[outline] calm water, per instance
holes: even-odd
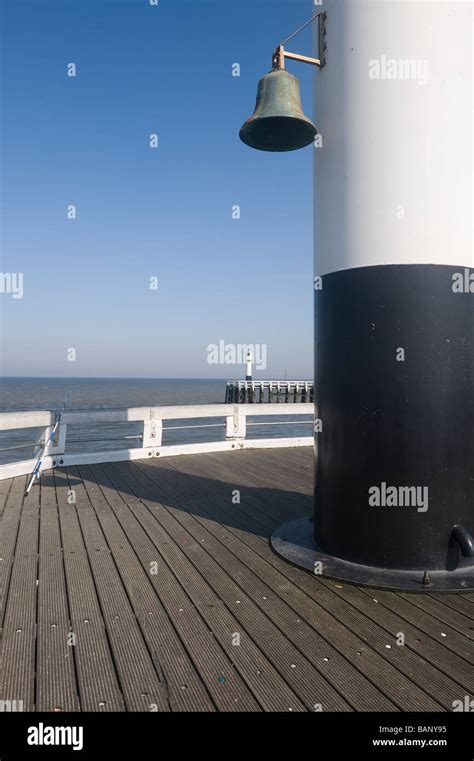
[[[60,408],[69,390],[71,394],[67,409],[78,409],[85,410],[165,405],[219,403],[224,402],[226,380],[140,379],[75,379],[53,378],[2,378],[0,382],[0,412],[24,410],[54,410]]]
[[[193,404],[224,403],[226,380],[178,379],[74,379],[52,378],[0,378],[0,413],[24,410],[59,410],[70,389],[70,397],[67,409],[83,410]],[[114,425],[67,425],[67,452],[120,449],[140,445],[139,439],[124,439],[124,437],[137,435],[137,426],[132,423]],[[224,440],[225,435],[224,421],[218,418],[168,421],[164,422],[163,444]],[[0,464],[33,457],[34,443],[41,432],[36,429],[0,431]],[[267,426],[261,425],[262,419],[249,417],[248,422],[258,424],[249,426],[247,433],[248,438],[312,435],[310,422],[300,423],[301,418],[273,416],[264,420],[283,424]],[[211,423],[218,427],[204,428],[175,429],[189,423],[190,427]]]

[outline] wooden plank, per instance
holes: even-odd
[[[219,495],[223,508],[230,503],[230,497],[234,490],[238,489],[240,496],[240,504],[237,509],[249,515],[253,519],[259,520],[261,527],[254,527],[254,531],[267,538],[273,529],[291,517],[299,517],[300,513],[308,514],[312,507],[312,499],[307,495],[300,496],[299,501],[305,506],[294,514],[288,515],[289,509],[288,493],[279,490],[257,487],[249,488],[242,483],[239,474],[234,474],[233,481],[228,484],[222,480],[228,476],[222,472],[224,465],[217,465],[207,456],[200,459],[199,463],[195,457],[197,471],[193,471],[193,467],[188,457],[182,467],[176,460],[173,466],[181,471],[183,466],[187,470],[179,476],[179,488],[182,493],[194,498],[207,495],[209,491]],[[213,471],[219,473],[220,479],[212,478]],[[163,468],[167,468],[168,463],[163,461],[159,464]],[[243,463],[239,455],[242,467],[246,469],[247,465]],[[199,481],[204,477],[202,485]]]
[[[239,489],[239,502],[237,507],[226,508],[229,503],[229,497],[234,491],[235,483],[229,488],[228,484],[216,479],[211,483],[215,465],[210,462],[210,457],[206,456],[205,461],[198,462],[194,457],[192,464],[187,457],[184,472],[181,464],[173,461],[160,462],[160,470],[166,475],[166,471],[177,470],[181,473],[179,491],[188,498],[199,499],[211,493],[219,503],[222,510],[227,512],[226,525],[234,525],[242,526],[242,519],[248,520],[251,527],[252,533],[265,538],[266,542],[279,516],[278,506],[261,499],[252,490],[244,489]],[[283,509],[281,515],[281,521],[285,520]]]
[[[265,492],[271,491],[268,496],[270,503],[274,503],[271,493],[272,490],[285,494],[285,505],[284,520],[312,513],[313,507],[313,489],[312,466],[305,457],[303,461],[307,463],[304,467],[299,466],[296,462],[287,462],[289,450],[284,450],[284,459],[281,455],[273,460],[271,451],[265,450],[261,459],[258,463],[249,461],[245,462],[240,458],[235,464],[233,478],[245,479],[242,483],[247,484],[247,479],[252,479],[249,485],[255,488],[265,486],[262,490],[265,498]],[[295,450],[307,453],[307,449]],[[231,463],[228,466],[230,470]]]
[[[228,511],[229,520],[224,527],[219,521],[224,519],[221,500],[217,505],[212,499],[193,501],[193,515],[199,523],[222,542],[235,556],[233,560],[226,559],[225,565],[241,583],[242,572],[239,565],[249,568],[266,586],[252,579],[251,586],[245,587],[257,604],[270,615],[273,620],[281,625],[288,637],[303,650],[315,665],[323,652],[330,663],[331,682],[337,686],[339,680],[345,685],[344,694],[358,710],[375,710],[374,706],[383,706],[387,710],[396,710],[397,680],[402,682],[401,693],[405,698],[407,684],[396,670],[373,652],[362,664],[362,668],[356,667],[346,656],[353,651],[357,651],[363,643],[323,609],[294,587],[288,584],[288,580],[258,554],[251,550],[230,531],[234,516]],[[385,695],[378,685],[385,675],[391,686]],[[284,615],[287,606],[297,613],[297,619],[292,613]],[[286,605],[275,605],[275,595]],[[163,484],[163,475],[160,468],[159,482]],[[215,545],[211,549],[214,557],[217,557]],[[439,707],[432,702],[430,708]],[[209,549],[209,542],[206,538],[206,545]]]
[[[64,576],[63,555],[53,474],[49,472],[41,474],[41,487],[37,610],[37,662],[36,685],[36,709],[40,711],[75,711],[79,709],[74,661],[74,649],[69,642],[69,636],[71,628]]]
[[[120,473],[113,472],[107,467],[107,474],[116,487],[121,489],[129,507],[145,530],[162,557],[166,561],[204,619],[224,651],[231,657],[233,664],[256,698],[263,709],[269,711],[304,711],[304,706],[277,672],[273,665],[253,641],[251,635],[245,635],[245,647],[233,645],[233,634],[242,632],[242,626],[235,616],[230,613],[219,597],[182,552],[182,543],[174,541],[160,526],[138,498],[133,495],[129,486],[123,480]]]
[[[20,478],[13,481],[6,500],[4,509],[1,519],[0,546],[0,625],[3,624],[9,584],[20,520],[25,486],[25,479]]]
[[[472,632],[473,618],[464,615],[443,603],[444,595],[440,595],[436,597],[432,595],[409,595],[400,592],[400,596],[411,601],[413,605],[430,614],[439,621],[443,623],[444,627],[449,627],[472,639]]]
[[[183,550],[187,556],[212,588],[231,613],[237,617],[240,627],[232,631],[241,633],[247,647],[247,637],[252,639],[280,673],[291,688],[311,711],[316,703],[322,703],[327,706],[334,706],[336,710],[349,710],[349,705],[320,675],[272,624],[234,582],[204,550],[201,542],[197,541],[163,508],[145,497],[147,491],[129,468],[122,468],[122,475],[133,491],[137,490],[141,495],[141,500],[146,504],[156,521],[147,528],[150,535],[161,526]],[[227,637],[233,635],[229,630]]]
[[[312,486],[313,482],[314,460],[314,447],[308,447],[302,450],[297,451],[290,449],[288,451],[277,453],[270,451],[263,452],[262,467],[267,466],[273,468],[276,472],[282,476],[287,475],[296,471],[307,475]],[[299,479],[292,478],[291,485],[293,487],[298,485]],[[260,460],[257,464],[254,460],[251,465],[260,465]]]
[[[269,449],[160,459],[45,474],[23,503],[24,477],[0,484],[1,535],[0,596],[5,614],[3,642],[1,700],[22,700],[26,710],[68,707],[85,710],[211,710],[313,710],[320,703],[324,710],[452,710],[452,703],[470,692],[472,681],[472,593],[415,595],[372,591],[313,576],[286,563],[271,551],[267,537],[279,523],[311,511],[312,452],[306,449],[287,450]],[[65,650],[64,638],[72,632],[77,640],[72,654]],[[406,645],[397,648],[395,638],[403,630]],[[240,490],[240,505],[231,501],[234,489]],[[76,505],[68,500],[70,487],[76,491]],[[150,563],[157,561],[158,574],[150,574]],[[242,640],[237,647],[232,640],[237,633]],[[35,681],[35,646],[39,673]]]
[[[334,646],[339,645],[340,652],[349,656],[364,649],[366,655],[360,664],[357,658],[353,658],[354,663],[347,664],[346,673],[349,679],[354,668],[360,669],[377,685],[380,692],[386,689],[388,699],[395,701],[402,710],[409,710],[408,704],[412,710],[439,710],[439,703],[425,695],[421,687],[417,688],[398,670],[379,657],[385,655],[386,633],[379,630],[377,643],[379,654],[367,649],[366,644],[348,631],[343,618],[338,622],[322,608],[304,595],[297,587],[290,586],[284,576],[273,571],[278,579],[278,584],[274,584],[273,589],[278,594],[315,628],[320,627],[322,635],[327,637]],[[227,545],[233,545],[234,554],[267,581],[272,577],[265,568],[269,562],[263,560],[257,552],[264,546],[269,549],[259,538],[259,543],[251,542],[255,535],[250,531],[239,531],[234,528],[235,516],[230,513],[222,537]],[[234,542],[227,536],[231,532],[258,551],[248,555],[240,544]],[[216,516],[211,500],[202,501],[204,508],[214,520]],[[308,580],[313,587],[318,585],[317,580],[307,574],[297,571],[303,579]],[[166,480],[160,467],[159,481],[162,486]],[[193,500],[193,514],[197,516],[196,500]],[[219,499],[219,511],[223,510],[224,501]],[[209,530],[218,531],[212,528],[212,520],[207,526]],[[272,561],[277,557],[269,551]],[[310,638],[306,637],[305,642],[311,642]],[[246,520],[245,527],[249,525]],[[332,613],[330,605],[328,610]]]
[[[234,464],[230,457],[220,463],[210,460],[209,465],[215,467],[220,479],[225,478],[232,484],[239,484],[246,495],[246,499],[257,507],[261,506],[268,515],[281,522],[311,514],[313,509],[313,490],[312,479],[306,483],[302,481],[294,466],[286,462],[288,450],[284,450],[275,461],[274,466],[271,462],[271,454],[277,454],[277,449],[272,453],[266,450],[258,457],[258,463],[252,463],[250,459],[246,459],[242,455],[247,453],[237,453]],[[306,454],[306,449],[294,450]],[[202,466],[207,467],[203,461]],[[185,467],[189,467],[187,461]]]
[[[214,711],[214,705],[195,669],[157,594],[166,585],[166,570],[159,563],[159,575],[151,572],[157,560],[157,553],[136,520],[127,509],[120,495],[108,485],[101,468],[92,469],[85,467],[80,470],[84,484],[105,536],[113,552],[116,564],[154,661],[167,685],[171,710],[179,711]],[[205,628],[189,627],[184,633],[194,638],[193,644],[196,649],[206,653],[210,638]],[[229,679],[228,701],[223,709],[236,710],[235,698],[238,694],[238,688],[232,697],[233,687]],[[243,701],[245,710],[258,707],[249,694],[250,702]],[[215,650],[211,650],[210,663],[216,654]],[[215,685],[219,688],[218,673],[215,677]],[[132,545],[132,541],[136,542],[137,555]],[[125,522],[126,533],[120,522]],[[189,600],[185,608],[191,609]],[[228,671],[232,664],[227,663]]]
[[[286,481],[286,488],[293,490],[298,487],[303,486],[310,486],[312,491],[313,483],[314,457],[314,451],[313,447],[306,447],[298,450],[292,449],[288,449],[284,451],[264,450],[258,461],[253,458],[248,458],[243,455],[239,456],[239,461],[244,462],[255,470],[265,472],[270,472],[278,478],[284,489]],[[301,478],[305,479],[308,483],[302,483]],[[292,476],[290,481],[287,480],[290,475]],[[297,479],[295,476],[296,472],[298,475]]]
[[[187,496],[196,496],[205,495],[208,489],[214,490],[219,489],[222,496],[228,498],[235,489],[239,489],[241,502],[249,505],[254,513],[264,515],[279,524],[292,518],[296,518],[310,513],[312,509],[312,497],[306,495],[296,501],[296,509],[292,509],[293,502],[290,493],[284,492],[284,502],[281,498],[282,491],[268,487],[268,483],[274,484],[274,476],[262,480],[262,475],[258,474],[259,481],[255,481],[256,476],[251,473],[247,459],[243,457],[244,453],[238,453],[217,459],[212,455],[191,458],[187,457],[179,468],[181,472],[180,486],[181,492]],[[160,467],[167,467],[168,462],[160,461]],[[252,483],[258,483],[266,488],[253,487]],[[199,478],[205,478],[204,484],[199,486]],[[259,462],[262,454],[267,455],[267,451],[259,453]],[[236,470],[232,470],[234,459]],[[193,467],[197,467],[197,471],[193,471]]]
[[[32,711],[35,707],[35,651],[37,583],[39,507],[40,487],[35,484],[28,498],[23,500],[26,478],[19,478],[13,486],[3,519],[9,518],[10,506],[16,514],[19,507],[21,512],[17,541],[15,546],[3,626],[1,668],[2,678],[0,687],[2,700],[17,701],[25,711]]]
[[[11,487],[13,483],[13,479],[7,479],[0,482],[0,519],[3,514],[4,509],[6,505],[8,497]]]
[[[141,633],[134,613],[122,584],[108,545],[106,541],[77,469],[73,468],[68,473],[70,488],[75,491],[77,512],[95,584],[98,594],[109,640],[127,709],[132,711],[151,710],[168,711],[170,707],[167,695],[166,685],[161,682]]]
[[[260,632],[268,654],[274,652],[274,661],[284,672],[287,680],[295,690],[298,689],[303,696],[306,688],[306,699],[311,707],[316,703],[322,703],[324,710],[348,709],[348,702],[323,674],[328,668],[322,654],[317,668],[293,643],[287,631],[283,632],[270,617],[270,611],[265,612],[258,607],[247,590],[243,589],[240,576],[237,577],[215,559],[215,554],[207,549],[212,538],[203,534],[200,528],[197,534],[194,529],[192,516],[186,511],[186,507],[173,497],[174,504],[179,508],[172,515],[165,509],[148,500],[146,502],[158,521],[171,535],[182,536],[185,526],[186,551],[193,557],[193,561],[202,571],[211,585],[222,599],[235,611],[238,605],[240,622],[252,631],[254,641]],[[152,500],[157,498],[157,491],[153,491],[138,473],[138,469],[127,466],[125,477],[132,488],[148,493]],[[253,575],[251,582],[257,583],[257,579]]]
[[[448,639],[443,641],[443,645],[470,661],[472,654],[472,647],[465,637],[461,637],[456,631],[450,629],[450,635]],[[427,631],[432,633],[439,628],[439,622],[432,617],[426,617],[426,620],[421,613],[419,617],[415,616],[418,625],[421,626],[424,621]],[[252,527],[252,531],[260,536],[262,523],[257,526],[257,531],[254,531],[253,526],[255,522],[254,516],[247,514],[244,509],[243,513],[246,519],[245,524],[246,527]],[[226,521],[227,526],[232,525],[232,521],[235,517],[235,511],[224,509],[222,499],[219,503],[219,510],[221,514],[224,510],[229,520]],[[208,500],[203,502],[204,508],[207,513],[215,517],[216,513],[212,503]],[[407,606],[406,609],[411,613],[413,618],[413,610],[409,607],[409,603],[402,603]],[[162,473],[160,471],[160,483],[163,483]],[[236,548],[236,554],[240,555],[240,551]],[[298,589],[294,594],[298,595]],[[395,596],[396,601],[400,599]],[[176,463],[174,467],[178,467]],[[273,525],[270,524],[269,529]],[[197,511],[194,511],[195,516]]]
[[[259,705],[235,670],[231,660],[220,646],[194,604],[194,600],[188,595],[174,575],[173,570],[157,552],[156,548],[133,513],[127,506],[122,495],[114,488],[103,468],[94,467],[93,473],[124,532],[137,553],[137,557],[146,571],[158,600],[166,611],[166,621],[170,621],[165,629],[161,620],[159,624],[160,637],[166,636],[164,643],[164,657],[168,658],[166,650],[171,648],[173,660],[179,654],[178,668],[183,660],[187,672],[183,675],[171,676],[170,681],[174,678],[178,685],[193,683],[199,679],[207,688],[218,710],[259,710]],[[211,708],[208,695],[202,696],[202,685],[187,705],[189,710],[202,710]],[[150,569],[157,562],[157,574],[150,574]],[[225,678],[226,690],[222,689],[221,677]],[[143,506],[136,500],[137,509]]]
[[[395,639],[398,632],[403,632],[406,640],[412,648],[416,645],[418,651],[436,668],[437,672],[441,672],[450,677],[465,689],[469,690],[472,683],[472,678],[469,674],[470,667],[466,661],[448,650],[444,645],[393,613],[386,607],[378,603],[378,596],[379,590],[374,590],[369,596],[364,589],[357,589],[356,587],[342,586],[342,589],[336,588],[336,593],[348,600],[372,620],[377,620]],[[446,689],[439,695],[446,700],[450,692]]]
[[[59,512],[60,527],[63,546],[65,577],[70,610],[71,628],[73,637],[78,689],[81,707],[85,711],[104,712],[125,710],[124,699],[120,688],[96,590],[79,522],[73,493],[70,491],[66,473],[62,471],[55,471],[54,476]]]
[[[267,550],[273,562],[281,562],[286,576],[296,575],[299,585],[307,583],[310,590],[319,589],[314,579],[308,574],[298,571],[282,561],[269,551],[265,543],[265,550]],[[453,681],[448,679],[442,674],[436,674],[435,682],[437,683],[435,687],[430,674],[430,679],[428,683],[428,689],[436,700],[439,694],[438,689],[439,687],[441,694],[443,694],[443,689],[447,688],[456,691],[458,690]],[[418,669],[419,677],[419,683],[422,689],[427,681],[427,665],[424,660],[419,659],[413,663],[413,657],[408,658],[407,668],[407,672],[409,675],[415,666],[415,677]],[[358,633],[360,627],[360,631],[364,632],[364,625],[368,623],[362,618],[355,627],[354,631]],[[398,649],[391,648],[388,652],[392,660]],[[231,530],[235,532],[233,525],[234,521],[228,520],[227,525],[232,527]],[[253,534],[249,534],[245,541],[250,542],[253,538]],[[160,465],[167,468],[171,463],[167,462],[166,465],[162,462]],[[160,470],[160,483],[163,483],[163,475]],[[186,468],[189,473],[189,460],[186,464]],[[271,521],[269,524],[269,532],[273,526]],[[197,481],[194,489],[199,490]],[[384,634],[384,641],[387,642],[386,632]],[[337,598],[332,600],[332,603],[337,602]],[[316,600],[321,596],[317,593]],[[405,655],[409,652],[404,648]],[[223,505],[223,499],[218,504]],[[445,706],[451,708],[449,703]],[[178,467],[177,461],[174,467]],[[332,606],[328,605],[332,612]],[[260,530],[255,533],[261,534]],[[261,515],[259,519],[264,520]],[[344,617],[341,618],[344,622]]]
[[[472,642],[460,634],[454,629],[442,622],[435,616],[425,613],[424,608],[418,606],[418,594],[413,594],[406,597],[390,591],[382,590],[370,590],[365,588],[361,589],[372,599],[376,598],[379,604],[383,605],[400,617],[400,621],[405,621],[417,628],[420,634],[414,638],[418,640],[420,636],[427,635],[449,650],[464,659],[469,663],[474,663]]]
[[[472,598],[459,594],[443,594],[442,597],[436,597],[433,599],[438,599],[446,606],[467,617],[471,622],[470,631],[471,629],[471,637],[474,630],[472,624],[474,617],[474,597]]]
[[[448,595],[444,594],[436,596],[435,604],[439,613],[438,618],[449,624],[458,626],[459,630],[466,636],[472,637],[472,610],[469,605],[464,596],[457,594]],[[246,476],[253,473],[257,479],[254,483],[261,483],[262,478],[262,474],[269,474],[268,467],[268,462],[272,457],[273,453],[265,451],[262,458],[259,458],[258,469],[245,463]],[[419,606],[425,606],[433,605],[430,601],[427,595],[418,595],[416,601]],[[285,469],[281,467],[281,460],[279,470],[270,472],[275,481],[284,477]],[[239,462],[242,467],[242,455],[236,456],[236,466],[234,476],[239,472]],[[294,492],[286,496],[288,501],[291,505],[295,504],[295,496]],[[450,616],[448,606],[465,615],[460,616],[455,613],[454,618]],[[288,460],[292,453],[285,451],[285,462]],[[296,452],[296,456],[301,458],[302,452]],[[284,519],[287,520],[293,516],[286,515]],[[311,485],[311,478],[307,485]],[[189,459],[186,464],[188,467]],[[412,594],[407,596],[414,597]],[[222,473],[222,467],[219,472]]]
[[[448,625],[457,625],[461,633],[466,636],[472,637],[472,610],[464,596],[457,594],[447,595],[443,594],[436,597],[437,602],[435,603],[436,609],[435,613],[440,621],[444,621]],[[272,452],[265,452],[263,457],[259,459],[258,468],[260,475],[268,471],[265,466],[268,465],[268,461],[274,458]],[[425,608],[431,604],[427,595],[417,596],[409,595],[412,599],[412,603]],[[297,452],[285,451],[285,463],[290,460],[294,464],[293,457],[303,459],[303,452]],[[272,475],[276,481],[285,474],[285,468],[280,468],[279,472],[273,472]],[[312,489],[311,467],[307,469],[310,473],[310,478],[305,483]],[[448,606],[457,611],[454,615],[454,621],[448,610]],[[294,504],[294,493],[288,499],[290,503]],[[470,646],[466,642],[463,646],[464,650]],[[456,613],[463,613],[465,617],[459,616]],[[302,478],[300,469],[298,479]],[[236,459],[242,461],[241,455]],[[238,471],[239,462],[235,471]],[[245,469],[249,470],[248,464]]]

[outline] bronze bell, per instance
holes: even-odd
[[[317,133],[316,126],[303,114],[301,99],[299,79],[284,69],[275,68],[260,79],[258,87],[256,105],[254,113],[243,125],[239,134],[242,141],[251,147],[259,150],[280,152],[295,150],[310,144]]]

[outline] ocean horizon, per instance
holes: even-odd
[[[0,378],[0,412],[39,410],[53,410],[61,406],[70,390],[68,409],[99,409],[167,405],[205,404],[224,403],[226,382],[232,378],[150,378],[94,377],[4,376]]]
[[[67,410],[92,410],[169,405],[187,405],[224,404],[227,379],[147,378],[111,378],[17,377],[0,377],[0,412],[12,412],[42,410],[59,411],[70,391]],[[69,451],[85,451],[89,448],[88,439],[102,437],[100,448],[107,450],[116,448],[121,444],[114,439],[117,435],[117,425],[68,425]],[[181,429],[182,421],[168,421],[164,442],[171,444],[223,440],[225,435],[224,426],[208,428]],[[284,418],[273,416],[274,422],[281,421],[282,425],[263,426],[261,419],[249,417],[249,421],[255,424],[248,430],[247,438],[276,437],[291,435],[305,436],[311,433],[307,423],[296,425],[284,425],[295,420],[293,416]],[[37,434],[36,429],[0,431],[0,462],[11,462],[18,459],[20,450],[8,448],[28,445],[32,447]],[[136,434],[136,426],[130,423],[119,426],[121,436]],[[215,423],[216,419],[201,418],[191,421],[192,425]]]

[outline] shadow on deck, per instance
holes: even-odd
[[[1,595],[3,629],[2,700],[22,701],[23,710],[150,711],[449,711],[472,690],[473,594],[414,595],[358,588],[314,576],[289,565],[271,551],[267,538],[280,523],[309,514],[312,508],[312,449],[284,449],[234,452],[77,467],[45,473],[26,500],[23,496],[25,476],[0,484],[2,518]]]

